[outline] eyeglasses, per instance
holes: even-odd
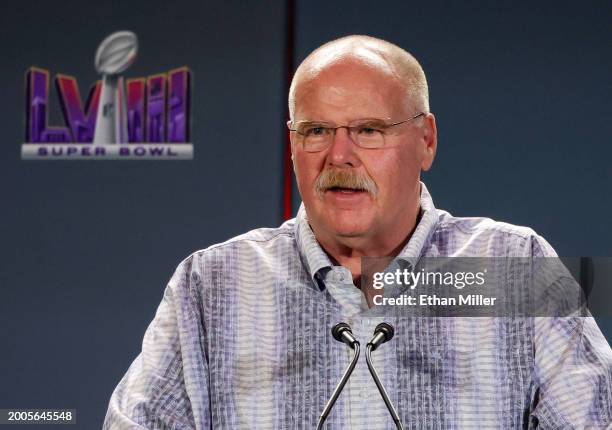
[[[427,114],[421,112],[414,116],[405,120],[389,124],[382,120],[378,119],[373,119],[361,120],[350,125],[342,126],[335,126],[325,123],[307,121],[303,121],[296,123],[295,128],[291,128],[291,123],[288,124],[289,131],[297,133],[299,137],[298,142],[302,144],[304,150],[308,152],[317,152],[325,150],[332,144],[337,130],[341,128],[346,128],[353,142],[362,148],[371,149],[381,148],[385,146],[385,137],[388,133],[389,128],[408,122]]]

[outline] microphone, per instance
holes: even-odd
[[[374,336],[370,342],[366,345],[366,360],[368,368],[381,395],[385,403],[398,430],[403,430],[403,427],[399,417],[385,389],[380,380],[376,370],[373,365],[371,357],[371,352],[377,349],[381,345],[392,339],[394,335],[394,328],[389,324],[384,322],[377,325],[374,331]]]
[[[377,325],[374,332],[374,338],[370,341],[368,345],[372,344],[372,351],[374,351],[381,345],[389,341],[393,338],[394,334],[394,328],[389,324],[384,322]]]
[[[316,429],[320,430],[340,394],[351,375],[355,367],[359,357],[360,351],[360,345],[353,335],[350,326],[345,323],[338,323],[331,330],[333,338],[338,341],[346,344],[355,352],[350,362],[341,379],[324,408],[320,416]]]
[[[346,344],[354,350],[354,345],[359,342],[353,337],[351,329],[349,325],[345,323],[338,323],[333,327],[331,331],[333,336],[336,341],[342,342]]]

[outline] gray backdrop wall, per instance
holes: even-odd
[[[285,100],[285,2],[137,1],[95,2],[65,1],[3,2],[0,18],[2,127],[6,134],[0,149],[0,176],[2,187],[0,270],[0,408],[77,408],[79,428],[100,428],[112,390],[138,352],[145,329],[153,317],[167,280],[179,261],[193,251],[258,226],[274,226],[281,222]],[[321,43],[346,34],[360,33],[386,38],[410,50],[423,64],[430,83],[432,111],[438,116],[439,153],[433,170],[424,177],[438,207],[460,216],[486,216],[535,228],[563,255],[612,255],[610,228],[612,172],[610,165],[612,125],[610,121],[612,6],[609,2],[540,2],[536,5],[499,2],[391,2],[375,5],[369,1],[300,1],[296,3],[295,64]],[[194,85],[192,93],[194,160],[189,162],[32,162],[19,159],[19,145],[23,140],[24,72],[32,65],[78,77],[82,93],[97,77],[92,65],[96,46],[108,33],[125,28],[136,32],[140,40],[139,57],[126,76],[145,76],[185,65],[192,69]],[[612,320],[603,318],[599,321],[609,340],[612,335]],[[59,108],[50,118],[59,123]]]

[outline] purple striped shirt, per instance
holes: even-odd
[[[330,327],[342,320],[350,324],[357,339],[370,339],[375,326],[384,319],[396,327],[396,337],[373,354],[375,364],[406,429],[540,428],[557,429],[611,428],[612,417],[612,351],[592,317],[538,318],[383,318],[374,315],[363,304],[362,292],[354,286],[348,269],[334,265],[316,241],[302,206],[295,218],[274,229],[258,229],[197,252],[181,262],[167,286],[156,316],[146,331],[141,352],[112,394],[103,429],[312,429],[350,359],[351,350],[330,338]],[[471,257],[543,257],[556,255],[548,243],[532,230],[483,218],[458,218],[435,208],[426,187],[422,185],[420,222],[399,257],[414,265],[422,257],[450,256]],[[326,423],[329,429],[395,429],[362,357]]]

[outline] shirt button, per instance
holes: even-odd
[[[352,283],[352,275],[350,272],[346,271],[343,273],[341,273],[340,277],[342,282],[347,283]]]

